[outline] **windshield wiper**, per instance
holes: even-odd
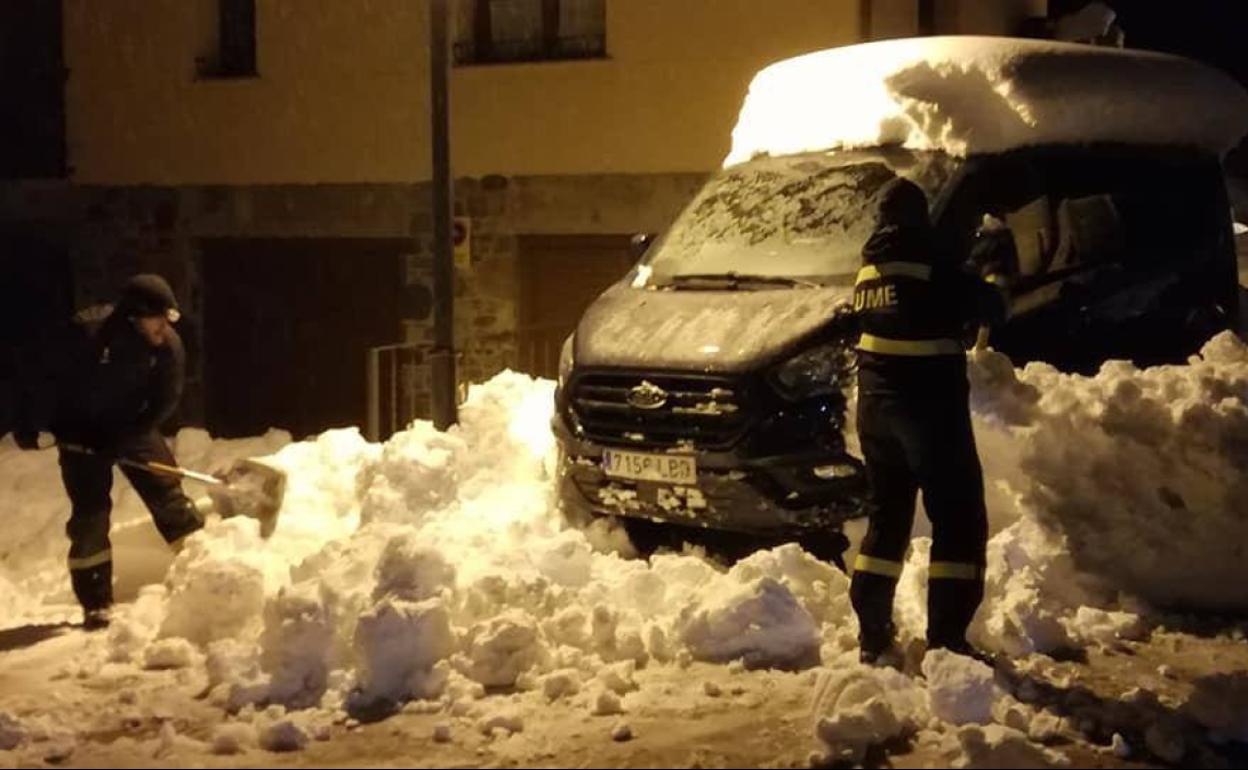
[[[732,271],[724,273],[685,274],[668,277],[669,285],[684,287],[698,283],[709,283],[722,284],[732,289],[741,289],[744,285],[749,284],[809,288],[819,288],[821,284],[809,280],[787,276],[748,274]]]

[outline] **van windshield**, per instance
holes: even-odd
[[[901,174],[922,186],[933,204],[949,182],[957,161],[941,153],[914,153],[898,150],[819,153],[758,159],[724,170],[708,182],[646,257],[638,285],[673,286],[685,284],[688,279],[705,280],[720,276],[730,279],[759,279],[762,284],[776,284],[787,278],[793,286],[842,282],[861,267],[861,251],[875,224],[876,194],[885,183]]]

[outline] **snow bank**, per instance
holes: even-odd
[[[548,427],[554,384],[507,372],[472,391],[457,428],[443,435],[421,422],[381,445],[368,444],[354,431],[336,431],[280,449],[268,459],[289,472],[288,493],[275,534],[265,541],[251,519],[215,521],[188,541],[163,581],[121,608],[106,638],[106,658],[119,665],[204,669],[210,702],[239,715],[240,726],[213,735],[212,750],[231,753],[252,746],[299,748],[315,730],[306,721],[288,720],[283,707],[331,711],[407,701],[506,732],[521,729],[486,692],[507,688],[531,706],[564,699],[589,715],[629,714],[649,697],[635,672],[645,666],[727,661],[739,669],[828,667],[821,672],[813,728],[833,755],[854,760],[870,745],[922,731],[933,721],[959,726],[950,760],[974,765],[1000,756],[1053,764],[1063,758],[1024,748],[1013,730],[1041,734],[1036,715],[1000,693],[985,666],[948,654],[929,655],[922,680],[857,665],[856,628],[845,575],[791,544],[762,551],[725,570],[692,551],[631,560],[593,548],[588,532],[569,527],[557,511],[550,471],[554,448]],[[990,543],[987,599],[972,632],[980,644],[1015,655],[1134,637],[1145,629],[1124,592],[1158,603],[1239,607],[1245,534],[1243,515],[1248,416],[1248,348],[1235,337],[1221,336],[1188,365],[1139,371],[1115,362],[1095,377],[1066,376],[1039,365],[1018,372],[996,354],[977,355],[971,368],[976,429],[1018,463],[986,463],[998,530]],[[903,643],[924,636],[928,539],[917,538],[899,584],[896,617]],[[1242,710],[1216,708],[1229,698],[1205,694],[1189,706],[1209,728],[1235,735]],[[51,488],[56,468],[46,464],[0,478],[5,492]],[[0,448],[0,469],[24,467],[13,449]],[[1242,681],[1208,683],[1208,693],[1240,692]],[[59,528],[44,537],[63,549]]]
[[[971,638],[982,646],[1017,656],[1069,647],[1075,642],[1066,623],[1072,609],[1098,599],[1107,602],[1112,598],[1107,591],[1094,592],[1096,581],[1078,571],[1072,563],[1066,539],[1029,518],[1021,518],[991,539],[988,549],[987,597],[971,630]]]
[[[733,144],[724,166],[745,162],[760,154],[780,155],[838,148],[899,145],[918,150],[941,150],[958,156],[1001,151],[1028,145],[1106,142],[1189,146],[1223,154],[1248,132],[1248,95],[1233,80],[1211,67],[1169,55],[1048,41],[985,37],[929,37],[866,43],[818,52],[775,63],[755,75],[733,134]]]
[[[1086,599],[1089,582],[1073,583],[1069,578],[1081,573],[1097,578],[1101,587],[1127,592],[1154,604],[1223,610],[1248,609],[1248,596],[1242,589],[1248,546],[1248,473],[1248,345],[1228,331],[1209,341],[1187,365],[1138,369],[1125,362],[1108,362],[1094,378],[1063,374],[1048,365],[1031,364],[1019,373],[999,354],[987,353],[977,357],[971,369],[976,414],[1007,433],[1019,449],[1018,477],[1008,481],[1024,521],[1035,522],[1042,531],[1021,541],[993,542],[1013,568],[996,576],[996,585],[1020,584],[1043,603],[1055,593],[1067,607],[1095,603]],[[1049,569],[1030,544],[1042,542],[1049,539]]]
[[[61,482],[56,450],[25,452],[18,450],[10,436],[0,440],[0,521],[4,522],[5,539],[0,545],[0,627],[37,615],[48,602],[72,602],[63,561],[69,545],[63,531],[69,516],[69,502]],[[172,443],[175,455],[184,467],[209,473],[226,467],[237,458],[267,455],[290,443],[290,434],[274,430],[261,437],[236,440],[213,440],[204,430],[182,429]],[[150,530],[150,542],[164,544],[151,525],[148,511],[120,472],[115,470],[112,497],[114,505],[112,515],[114,547],[142,540],[127,536],[132,532]],[[202,494],[203,490],[188,482],[185,489],[193,497]],[[171,558],[160,544],[156,558]],[[133,566],[133,555],[130,564],[118,564],[118,574]]]
[[[553,384],[509,373],[473,390],[457,428],[445,435],[420,422],[382,446],[365,443],[355,431],[335,431],[282,449],[266,459],[289,474],[288,492],[275,534],[260,539],[257,523],[244,517],[214,523],[188,540],[161,586],[146,588],[137,603],[122,608],[108,636],[109,659],[154,667],[206,666],[212,701],[234,712],[251,703],[337,709],[379,701],[475,699],[488,688],[537,689],[545,699],[580,698],[591,712],[620,713],[636,685],[633,668],[678,658],[742,662],[754,668],[799,668],[817,664],[828,626],[846,627],[850,619],[845,576],[791,545],[761,553],[724,572],[694,554],[666,554],[645,563],[594,550],[585,532],[569,528],[555,508],[548,469],[554,447],[548,428]],[[224,751],[238,743],[222,737]]]

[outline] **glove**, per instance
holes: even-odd
[[[114,439],[97,438],[89,443],[88,446],[96,456],[112,460],[118,457],[119,448],[117,443]]]
[[[38,431],[33,431],[20,429],[14,431],[13,435],[18,447],[24,450],[39,450],[39,435]]]

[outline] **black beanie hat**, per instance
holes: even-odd
[[[168,282],[161,276],[154,274],[139,274],[128,279],[121,290],[118,308],[124,315],[133,317],[166,316],[171,321],[176,321],[179,315],[175,296]]]
[[[911,181],[901,177],[897,177],[885,184],[881,189],[879,195],[879,225],[916,226],[922,227],[930,224],[927,198],[921,188]]]

